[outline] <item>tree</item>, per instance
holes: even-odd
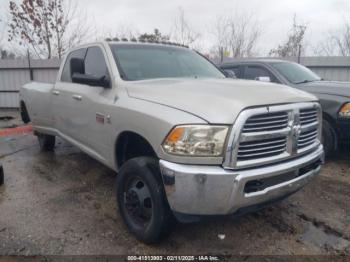
[[[200,34],[191,29],[191,27],[187,20],[185,16],[185,13],[183,8],[179,7],[178,12],[178,14],[174,21],[173,26],[172,39],[176,42],[183,45],[190,45],[200,38]]]
[[[335,40],[332,35],[328,35],[326,38],[321,41],[315,46],[313,48],[313,54],[316,56],[331,56],[338,55],[339,51],[337,47],[337,44]]]
[[[307,24],[298,23],[297,20],[296,15],[294,15],[292,28],[290,30],[287,39],[287,41],[278,46],[276,49],[272,49],[269,53],[270,56],[285,57],[298,57],[301,52],[303,47],[303,43],[305,35],[305,33],[307,29]]]
[[[158,42],[167,41],[169,40],[169,36],[167,35],[162,35],[160,31],[156,28],[155,28],[153,33],[147,33],[141,34],[138,38],[138,40],[142,42],[142,41],[149,42]]]
[[[15,54],[4,49],[0,49],[0,59],[13,59],[15,58]]]
[[[11,19],[9,23],[9,37],[8,41],[17,41],[21,46],[25,45],[38,57],[43,57],[50,58],[54,56],[61,58],[64,52],[73,45],[80,42],[83,37],[87,32],[87,21],[80,20],[79,23],[73,23],[79,16],[77,13],[77,6],[72,5],[70,1],[66,3],[62,0],[21,0],[20,4],[15,1],[9,1]],[[72,25],[70,29],[68,25]]]
[[[217,17],[217,18],[212,29],[212,32],[216,40],[214,50],[216,50],[216,54],[222,57],[226,55],[227,56],[238,57],[249,57],[255,55],[255,49],[257,45],[259,38],[261,34],[260,28],[255,20],[254,22],[252,15],[237,15],[230,17]]]
[[[326,56],[332,56],[336,55],[343,56],[350,56],[350,23],[346,21],[344,21],[344,23],[339,30],[329,32],[327,37],[320,42],[314,49],[314,53],[317,55]]]
[[[332,38],[333,38],[338,48],[339,52],[340,55],[345,56],[349,56],[350,54],[350,24],[347,22],[345,22],[342,29],[341,30],[338,34],[333,34]]]

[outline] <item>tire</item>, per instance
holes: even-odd
[[[0,186],[4,184],[4,174],[3,167],[0,163]]]
[[[55,136],[44,134],[38,133],[37,135],[40,148],[43,151],[53,151],[55,144]]]
[[[327,119],[323,119],[322,132],[322,143],[324,147],[324,150],[326,158],[330,157],[335,154],[336,150],[337,150],[338,142],[337,134],[335,130]]]
[[[119,207],[119,211],[130,232],[134,234],[137,238],[147,244],[157,243],[170,232],[171,226],[173,219],[168,203],[167,203],[157,160],[149,157],[138,157],[129,160],[122,166],[116,179],[117,197],[117,202]]]

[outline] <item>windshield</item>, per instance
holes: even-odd
[[[189,77],[222,78],[226,78],[216,67],[203,57],[195,52],[189,49],[167,46],[153,45],[113,44],[112,43],[111,48],[119,70],[122,78],[131,81],[149,79],[176,77],[174,78]]]
[[[321,80],[321,78],[317,75],[307,68],[301,65],[295,63],[285,62],[278,62],[270,64],[281,74],[289,81],[295,84],[302,83],[317,81]]]

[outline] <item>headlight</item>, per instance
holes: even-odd
[[[185,126],[178,126],[173,129],[170,133],[165,140],[163,144],[163,148],[167,153],[171,154],[189,156],[222,156],[225,141],[228,130],[228,126],[220,126],[198,125],[187,125]]]
[[[350,103],[345,103],[347,104],[344,104],[341,108],[339,112],[339,117],[344,118],[350,118]]]

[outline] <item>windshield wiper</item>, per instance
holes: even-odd
[[[312,82],[316,81],[317,80],[304,80],[300,82],[295,82],[295,84],[300,84]]]

